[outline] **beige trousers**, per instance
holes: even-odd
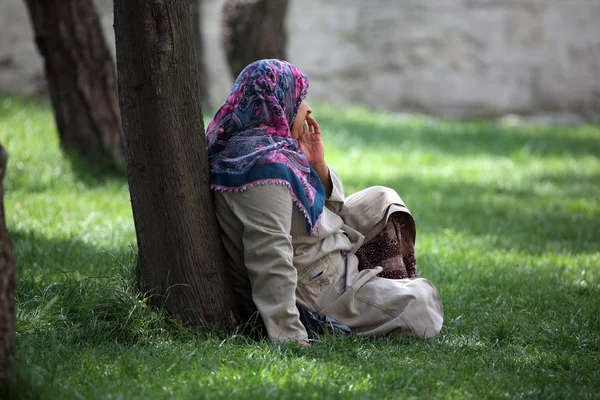
[[[430,338],[441,331],[443,319],[443,309],[439,294],[430,281],[421,278],[396,280],[376,277],[382,270],[381,266],[371,270],[358,271],[358,258],[354,255],[354,251],[345,254],[340,260],[343,264],[342,268],[324,272],[320,279],[334,281],[336,272],[343,269],[345,281],[343,292],[339,296],[318,303],[330,303],[318,311],[337,319],[351,328],[360,336],[380,336],[388,334],[398,334],[415,336],[421,338]],[[396,192],[391,189],[379,186],[366,189],[344,199],[344,207],[339,214],[347,226],[363,235],[365,240],[358,243],[366,242],[376,236],[384,227],[392,213],[399,212],[410,213]],[[323,290],[307,290],[307,288],[319,284],[311,280],[310,282],[299,282],[299,292],[304,294],[323,293]],[[335,276],[327,276],[330,272]]]

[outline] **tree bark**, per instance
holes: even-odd
[[[205,106],[210,104],[210,98],[208,80],[205,65],[204,49],[203,36],[201,27],[202,17],[202,0],[196,0],[192,2],[194,19],[194,31],[196,38],[196,51],[199,80],[199,85],[201,97],[201,104]]]
[[[8,386],[12,373],[12,365],[14,362],[14,348],[15,340],[14,325],[15,311],[14,307],[15,291],[15,270],[9,234],[6,225],[3,198],[3,186],[2,182],[4,177],[7,160],[7,156],[4,149],[0,144],[0,398],[8,394]]]
[[[25,0],[34,32],[37,47],[44,60],[46,78],[62,148],[73,150],[92,163],[101,159],[107,159],[119,168],[124,169],[125,162],[116,84],[116,76],[114,63],[103,34],[98,15],[92,0]]]
[[[249,64],[260,59],[273,58],[286,59],[286,49],[287,35],[285,27],[285,18],[288,6],[288,0],[227,0],[223,6],[222,19],[223,45],[233,78],[236,79],[240,72]]]
[[[191,0],[115,0],[114,8],[119,94],[123,125],[129,185],[138,245],[141,280],[153,303],[164,308],[169,314],[180,317],[185,323],[203,327],[213,326],[220,330],[235,324],[233,297],[227,274],[209,183],[209,172],[203,120],[198,91],[199,84],[195,53],[195,38]]]

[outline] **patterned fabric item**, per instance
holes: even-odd
[[[274,184],[287,186],[290,190],[295,203],[306,217],[308,234],[313,235],[323,210],[325,195],[323,186],[317,174],[310,166],[304,154],[298,150],[298,142],[291,137],[291,130],[300,105],[306,96],[309,83],[308,77],[294,66],[284,61],[271,59],[254,62],[245,68],[238,77],[229,96],[208,125],[206,136],[211,175],[211,186],[212,190],[236,192],[243,191],[257,185]]]
[[[362,245],[356,253],[356,255],[359,260],[359,271],[365,269],[372,269],[378,266],[383,267],[383,271],[377,276],[392,279],[398,279],[417,278],[415,250],[415,233],[413,229],[414,223],[411,216],[404,213],[396,212],[391,215],[384,229],[376,236],[368,242]]]

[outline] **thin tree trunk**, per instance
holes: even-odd
[[[150,3],[144,0],[115,0],[114,7],[119,93],[123,124],[129,185],[138,245],[141,280],[153,303],[187,323],[203,327],[212,326],[223,329],[234,324],[234,301],[227,274],[209,183],[209,174],[202,113],[199,98],[198,73],[195,54],[195,38],[191,0],[155,0]]]
[[[203,37],[201,26],[202,20],[202,0],[192,1],[194,20],[194,32],[196,36],[196,51],[199,80],[199,85],[201,97],[201,104],[204,106],[210,105],[210,101],[208,79],[205,66],[204,48]]]
[[[15,341],[14,324],[15,312],[14,308],[15,290],[15,269],[12,252],[9,234],[6,227],[3,198],[3,180],[6,168],[7,156],[4,149],[0,144],[0,399],[8,393],[8,386],[12,373],[12,366],[14,362],[14,347]]]
[[[93,162],[106,157],[118,167],[123,169],[125,162],[116,84],[115,67],[101,28],[99,17],[92,0],[25,0],[34,31],[37,47],[44,60],[46,78],[61,144],[65,149],[74,150],[85,158]]]
[[[288,0],[227,0],[223,6],[222,19],[223,42],[227,58],[233,78],[237,78],[238,74],[249,64],[260,59],[273,58],[286,59],[286,46],[287,36],[285,26],[285,18],[288,6]]]

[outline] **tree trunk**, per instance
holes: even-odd
[[[121,125],[116,87],[116,76],[114,64],[103,34],[98,15],[92,0],[25,0],[34,31],[36,44],[44,60],[46,78],[61,144],[63,148],[75,151],[91,162],[106,158],[123,170],[125,165]]]
[[[227,274],[209,183],[209,171],[202,113],[199,98],[198,72],[195,53],[195,38],[191,0],[115,0],[114,7],[119,93],[122,115],[129,185],[138,245],[141,280],[153,303],[164,308],[169,314],[180,317],[185,323],[203,327],[212,326],[223,329],[235,323],[233,297]]]
[[[14,327],[15,309],[14,311],[15,288],[15,269],[9,235],[6,225],[5,218],[3,198],[3,187],[2,183],[6,168],[7,156],[4,149],[0,144],[0,399],[7,394],[9,381],[12,374],[12,365],[14,361],[14,346],[15,340]]]
[[[285,18],[289,0],[226,0],[223,9],[222,22],[223,42],[227,58],[233,78],[236,79],[239,73],[249,64],[260,59],[272,58],[287,59],[285,50],[287,38],[285,27]]]
[[[206,71],[205,64],[203,36],[201,27],[202,17],[202,0],[196,0],[192,2],[194,19],[194,30],[196,37],[196,51],[199,80],[199,85],[201,97],[201,103],[203,106],[210,105],[210,101],[208,81],[208,77]]]

